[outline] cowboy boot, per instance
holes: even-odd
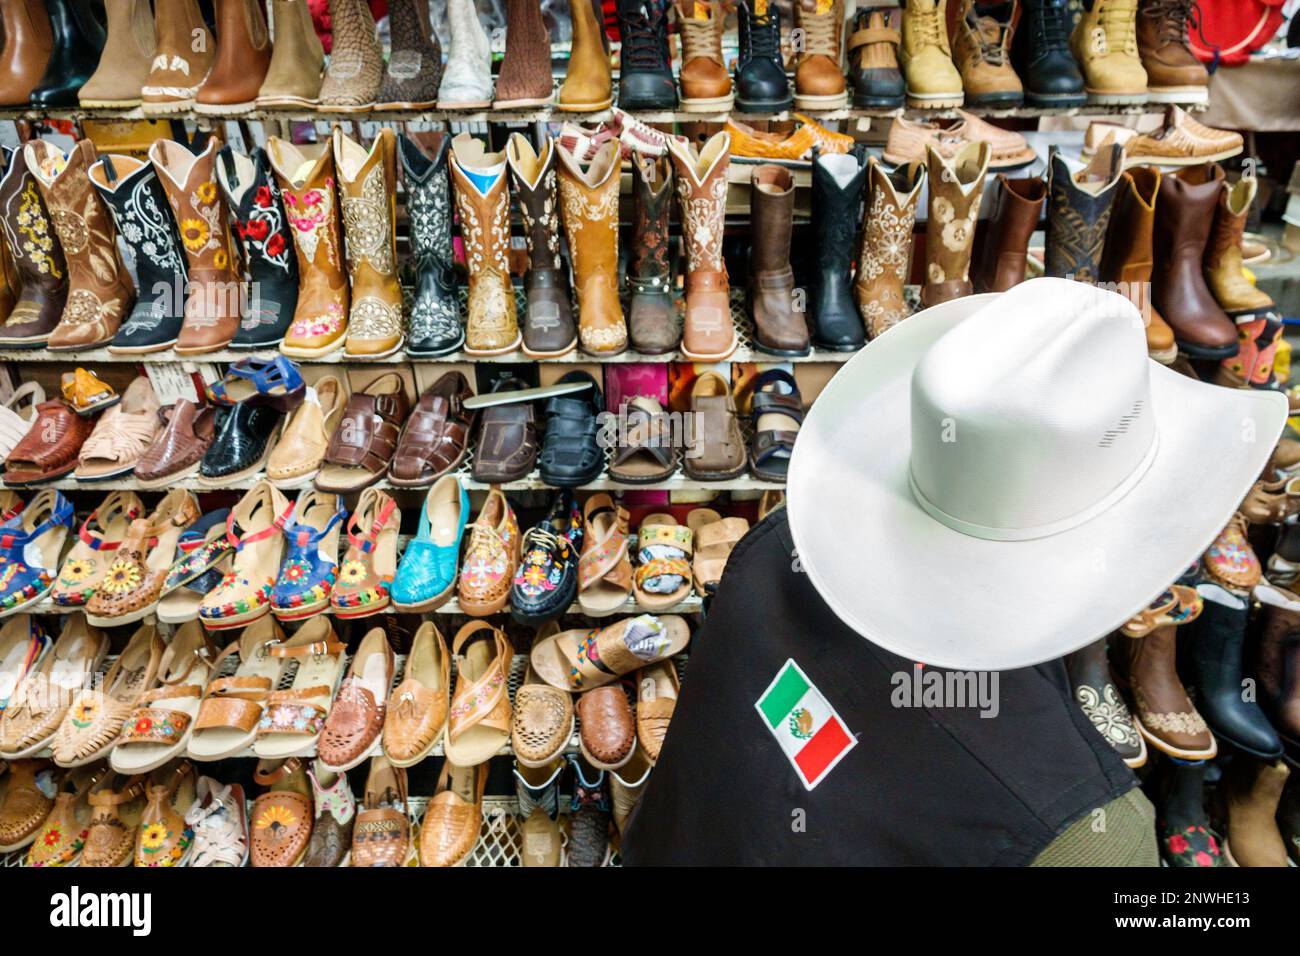
[[[722,251],[727,192],[727,171],[730,159],[730,134],[724,131],[713,135],[699,153],[686,141],[677,138],[669,139],[669,154],[674,164],[687,265],[685,284],[685,313],[681,351],[688,360],[705,362],[725,360],[736,348],[737,337],[731,320],[728,279]]]
[[[774,164],[758,166],[753,170],[751,182],[752,229],[748,284],[748,297],[755,328],[755,347],[772,355],[807,355],[810,351],[809,333],[802,309],[796,309],[794,276],[790,261],[790,247],[794,210],[794,179],[788,169]]]
[[[1208,761],[1161,761],[1156,772],[1158,787],[1153,799],[1157,813],[1157,835],[1162,859],[1169,867],[1222,867],[1228,865],[1223,857],[1219,842],[1210,829],[1205,807],[1204,771]]]
[[[1286,746],[1293,750],[1300,750],[1300,597],[1280,587],[1262,584],[1254,590],[1254,596],[1262,605],[1259,630],[1252,649],[1250,671],[1258,681],[1260,705]]]
[[[1230,865],[1242,867],[1288,867],[1287,849],[1278,826],[1276,815],[1290,771],[1283,761],[1267,762],[1242,758],[1232,762],[1224,774],[1222,785],[1227,834],[1225,852]]]
[[[854,297],[869,338],[874,338],[910,315],[910,309],[903,296],[904,283],[908,280],[916,210],[927,170],[921,163],[912,163],[889,172],[878,161],[871,159],[868,185],[870,196],[863,228],[854,288]]]
[[[559,812],[559,780],[567,764],[562,756],[549,764],[534,768],[525,766],[516,760],[513,772],[519,809],[517,820],[520,834],[520,860],[523,867],[559,867],[563,860],[563,843]]]
[[[28,169],[35,178],[55,227],[68,267],[69,293],[61,319],[49,337],[46,347],[52,350],[83,349],[107,344],[115,335],[132,304],[135,292],[132,280],[118,253],[115,231],[103,203],[91,187],[88,172],[97,155],[90,140],[80,140],[66,157],[48,141],[32,140],[23,148]]]
[[[558,95],[557,106],[560,111],[588,112],[608,109],[612,104],[612,76],[608,53],[602,40],[602,29],[595,4],[586,0],[573,0],[570,6],[573,32],[569,65]]]
[[[437,105],[438,109],[485,109],[491,105],[493,90],[490,68],[491,60],[490,42],[478,18],[473,0],[448,0],[447,10],[451,37],[449,57],[440,82]]]
[[[1070,46],[1085,78],[1085,87],[1089,105],[1118,105],[1147,102],[1147,75],[1139,59],[1136,27],[1137,5],[1130,0],[1083,0],[1083,6],[1070,36]]]
[[[423,132],[400,135],[398,145],[406,187],[406,209],[410,230],[412,256],[408,263],[414,274],[414,294],[409,323],[409,337],[405,351],[414,356],[439,356],[458,350],[464,342],[464,329],[460,319],[460,307],[455,278],[450,185],[447,168],[451,136],[444,132]]]
[[[141,104],[141,90],[147,79],[156,43],[153,15],[148,0],[106,0],[107,26],[107,40],[96,71],[78,93],[80,105],[87,108],[130,108]]]
[[[1153,360],[1166,364],[1172,363],[1178,354],[1173,331],[1152,305],[1150,287],[1153,264],[1153,234],[1156,198],[1162,173],[1153,166],[1132,167],[1121,175],[1111,210],[1110,221],[1103,247],[1099,278],[1132,302],[1142,315],[1145,323],[1148,353]]]
[[[45,74],[53,48],[53,34],[49,15],[44,4],[34,3],[29,0],[0,0],[0,37],[4,37],[0,49],[0,106],[29,106],[32,92]]]
[[[271,0],[271,15],[274,32],[271,58],[267,73],[257,96],[257,107],[264,108],[315,106],[318,102],[325,60],[323,48],[314,28],[306,0]]]
[[[1270,387],[1273,382],[1273,366],[1283,329],[1281,317],[1274,312],[1257,317],[1248,317],[1237,320],[1238,350],[1235,355],[1222,360],[1216,368],[1212,381],[1220,386],[1233,388]]]
[[[949,108],[962,106],[965,101],[961,74],[953,63],[946,22],[946,7],[948,0],[909,0],[902,13],[902,44],[898,54],[906,82],[907,106],[915,108]]]
[[[820,154],[813,160],[812,181],[812,228],[817,250],[816,268],[809,286],[809,303],[812,313],[813,340],[817,347],[833,351],[855,351],[865,344],[864,328],[849,288],[855,232],[861,217],[862,196],[868,179],[868,163],[857,152],[848,154]]]
[[[0,240],[0,342],[4,335],[3,329],[16,304],[21,291],[18,274],[8,247],[4,242]]]
[[[969,275],[976,221],[991,155],[991,146],[983,140],[965,144],[949,161],[931,146],[927,146],[929,193],[926,229],[926,280],[921,292],[921,305],[927,307],[970,294],[974,290]]]
[[[483,356],[505,354],[519,347],[522,338],[518,327],[515,295],[508,268],[509,228],[509,195],[507,181],[507,165],[503,153],[486,153],[482,141],[463,132],[452,140],[450,162],[456,203],[469,278],[465,350],[466,354]]]
[[[1160,180],[1154,225],[1152,287],[1153,304],[1173,330],[1179,348],[1192,358],[1221,359],[1233,356],[1239,345],[1234,324],[1211,295],[1204,278],[1202,263],[1223,185],[1223,172],[1218,166],[1186,167],[1177,173],[1165,174]]]
[[[687,112],[728,112],[733,104],[732,82],[726,68],[721,46],[725,15],[722,5],[718,0],[681,0],[674,4],[681,45],[681,64],[679,77],[681,109]]]
[[[1149,103],[1207,103],[1209,77],[1205,66],[1197,59],[1188,42],[1193,0],[1139,0],[1136,30],[1139,57],[1147,76]]]
[[[845,15],[842,0],[832,0],[828,3],[817,0],[796,0],[793,4],[795,27],[803,31],[803,46],[798,55],[795,73],[795,108],[810,110],[838,109],[848,106],[848,96],[841,54],[843,43],[842,33]]]
[[[980,263],[972,279],[978,292],[1002,292],[1024,281],[1027,259],[1028,242],[1038,223],[1047,192],[1046,185],[1041,177],[1014,179],[999,173],[997,180],[999,187],[993,212],[983,239]]]
[[[436,106],[442,70],[441,47],[429,21],[429,0],[389,0],[389,25],[392,47],[377,98],[376,109],[432,109]]]
[[[1112,204],[1116,194],[1123,163],[1123,148],[1112,144],[1109,149],[1100,150],[1084,170],[1075,175],[1056,148],[1049,152],[1049,194],[1044,275],[1096,283]]]
[[[888,9],[868,8],[856,10],[848,44],[849,75],[854,89],[853,106],[862,109],[881,108],[890,109],[903,108],[905,99],[905,84],[898,63],[898,49],[901,42],[901,36]]]
[[[998,108],[1017,107],[1022,104],[1024,96],[1022,85],[1010,62],[1010,48],[1020,8],[1017,0],[999,4],[982,4],[972,0],[961,0],[957,23],[953,29],[952,52],[962,77],[965,105]]]
[[[89,169],[90,178],[112,215],[118,232],[133,252],[139,289],[135,305],[109,346],[109,351],[118,354],[148,353],[168,348],[175,344],[184,319],[184,285],[187,269],[181,243],[162,185],[152,164],[129,156],[113,155],[103,157]]]
[[[1132,717],[1112,679],[1107,656],[1107,640],[1103,638],[1064,657],[1067,678],[1074,698],[1085,716],[1101,736],[1120,756],[1128,767],[1135,769],[1146,764],[1148,755],[1145,743],[1135,727]]]
[[[52,50],[43,79],[31,92],[30,102],[34,108],[78,106],[78,93],[95,71],[107,40],[106,32],[95,13],[90,0],[46,0],[53,36]]]
[[[22,150],[0,146],[0,227],[21,288],[21,294],[0,328],[0,344],[7,348],[42,348],[61,318],[68,296],[68,273],[66,261],[52,221],[34,177],[29,171]]]
[[[1203,261],[1204,277],[1212,295],[1228,316],[1237,320],[1273,310],[1275,306],[1272,299],[1247,279],[1243,273],[1242,238],[1250,206],[1256,196],[1257,180],[1252,176],[1247,176],[1221,190],[1214,214],[1214,220]]]
[[[302,149],[285,140],[270,136],[267,142],[267,153],[282,193],[285,209],[295,242],[299,269],[299,290],[292,321],[280,349],[286,356],[302,359],[318,358],[329,354],[342,346],[346,335],[350,297],[343,259],[343,248],[335,185],[335,165],[331,139],[316,147]]]
[[[223,146],[217,156],[217,179],[230,214],[233,234],[250,281],[251,295],[239,329],[229,346],[233,349],[277,348],[284,338],[296,308],[299,285],[299,268],[282,196],[265,150],[256,147],[250,157],[237,153],[229,146]]]
[[[627,332],[618,293],[618,264],[617,231],[620,151],[618,141],[604,142],[585,168],[561,142],[556,143],[559,166],[559,187],[562,215],[568,241],[577,294],[580,345],[584,351],[597,355],[617,354],[627,347]]]
[[[620,64],[619,107],[625,110],[674,110],[677,105],[677,91],[672,72],[667,33],[668,8],[666,0],[617,0],[616,8],[621,43]]]
[[[212,69],[196,94],[194,108],[198,113],[219,114],[243,113],[253,109],[270,67],[272,47],[260,0],[216,0],[216,30],[220,41]]]
[[[768,0],[742,0],[737,11],[739,46],[734,84],[736,106],[741,112],[778,113],[792,108],[794,104],[781,53],[780,14],[775,4]]]
[[[634,152],[632,156],[632,177],[634,202],[633,239],[627,270],[627,283],[630,291],[629,322],[633,349],[644,354],[663,354],[676,349],[682,336],[672,289],[669,224],[673,194],[671,161],[665,156],[655,157]]]
[[[1070,49],[1069,36],[1072,25],[1072,16],[1069,7],[1070,0],[1022,0],[1022,18],[1013,52],[1017,53],[1016,68],[1023,85],[1025,106],[1032,108],[1064,108],[1082,106],[1087,102],[1083,77]]]
[[[169,114],[191,109],[199,87],[208,75],[215,57],[216,42],[204,22],[197,0],[174,0],[174,2],[156,4],[155,15],[156,47],[147,81],[140,93],[145,116]]]
[[[242,278],[234,263],[226,208],[220,197],[215,177],[215,160],[219,144],[215,137],[209,137],[205,147],[197,156],[181,144],[168,140],[156,141],[149,153],[178,224],[188,263],[188,293],[185,306],[185,318],[174,348],[177,355],[199,354],[224,349],[231,341],[241,325]]]
[[[529,266],[525,284],[527,294],[523,334],[523,352],[532,359],[556,357],[567,354],[577,346],[577,334],[571,312],[568,279],[560,254],[560,228],[558,216],[558,192],[554,140],[546,136],[539,156],[523,134],[511,134],[507,147],[507,159],[514,184],[529,254]]]
[[[376,23],[366,0],[329,0],[332,36],[332,46],[319,97],[319,109],[342,112],[365,112],[372,108],[382,83],[384,67],[383,52],[378,38]]]
[[[1165,624],[1138,638],[1118,634],[1112,640],[1112,656],[1118,672],[1127,683],[1133,699],[1134,721],[1141,734],[1157,749],[1179,760],[1206,760],[1217,755],[1217,744],[1204,719],[1192,703],[1178,675],[1176,667],[1177,643],[1177,624]]]
[[[391,129],[382,127],[368,151],[335,127],[333,136],[352,300],[345,349],[345,357],[382,358],[401,350],[404,340],[401,291],[396,268],[396,176],[395,135]]]
[[[551,71],[550,40],[542,15],[541,4],[535,0],[506,0],[506,50],[496,82],[496,98],[493,104],[493,109],[522,109],[549,105],[552,99],[554,85]]]

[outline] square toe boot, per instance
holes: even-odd
[[[350,299],[346,274],[338,204],[332,139],[313,147],[299,147],[276,136],[267,140],[267,153],[281,190],[299,264],[299,290],[293,318],[280,349],[288,357],[303,359],[318,358],[342,348],[347,331]]]
[[[681,45],[681,63],[679,75],[681,109],[688,112],[726,112],[734,103],[731,77],[727,71],[721,45],[725,15],[722,4],[716,0],[685,0],[674,4]]]
[[[551,70],[550,41],[538,0],[506,0],[506,49],[496,84],[494,109],[520,109],[548,105],[553,98],[554,84]]]
[[[0,224],[21,291],[15,303],[0,328],[0,344],[8,348],[42,348],[61,318],[68,294],[68,267],[53,223],[34,177],[28,169],[22,148],[0,147]]]
[[[0,49],[0,106],[29,106],[32,91],[42,79],[49,63],[53,47],[53,34],[49,15],[44,4],[25,0],[0,0],[0,35],[3,39]]]
[[[104,204],[91,185],[88,171],[98,157],[90,140],[80,140],[66,156],[47,141],[32,140],[24,148],[24,158],[41,191],[67,261],[69,280],[68,298],[59,323],[48,338],[47,348],[64,350],[97,347],[111,341],[131,309],[135,292],[133,282],[119,255],[114,228]]]
[[[148,0],[106,0],[107,40],[97,69],[78,93],[80,105],[87,108],[128,108],[141,105],[141,88],[147,80],[156,43],[153,15]]]
[[[838,109],[848,106],[846,79],[842,64],[844,12],[842,0],[835,0],[825,5],[819,0],[793,0],[795,26],[803,31],[803,48],[798,55],[795,73],[795,108],[811,110]]]
[[[482,141],[463,132],[452,140],[450,164],[455,198],[469,279],[465,349],[466,354],[488,356],[508,353],[518,348],[522,340],[518,324],[516,301],[508,264],[510,238],[508,172],[504,152],[487,153]]]
[[[491,105],[493,91],[490,41],[478,18],[473,0],[448,0],[447,10],[450,33],[450,53],[439,84],[437,105],[439,109],[485,109]]]
[[[220,196],[215,173],[216,154],[220,145],[215,137],[209,137],[204,149],[197,155],[181,144],[168,140],[159,140],[151,148],[149,154],[177,221],[188,264],[188,292],[185,305],[185,319],[173,350],[179,355],[204,353],[226,348],[239,330],[244,292],[242,277],[235,265],[226,206]]]
[[[672,164],[667,156],[656,157],[634,153],[632,163],[633,200],[633,244],[628,254],[627,281],[629,289],[629,321],[633,349],[644,354],[663,354],[677,348],[681,338],[681,325],[673,292],[669,225],[673,192]]]
[[[1173,330],[1179,349],[1192,358],[1217,360],[1231,357],[1237,352],[1238,342],[1236,326],[1215,300],[1205,282],[1202,265],[1220,194],[1224,187],[1222,169],[1213,165],[1191,167],[1161,177],[1156,204],[1153,250],[1152,293],[1153,305]]]
[[[1055,146],[1049,152],[1048,214],[1044,271],[1047,276],[1072,278],[1077,281],[1095,283],[1098,277],[1112,204],[1118,190],[1124,155],[1121,147],[1114,145],[1099,151],[1082,171],[1075,174]]]
[[[406,351],[413,356],[436,356],[450,353],[460,348],[465,339],[454,267],[450,178],[448,168],[451,136],[443,130],[402,134],[397,141],[403,171],[412,256],[407,265],[414,273],[414,294],[409,319]]]
[[[376,109],[432,109],[436,104],[442,69],[441,46],[429,20],[429,5],[427,0],[389,0],[389,26],[391,49],[377,98]]]
[[[365,112],[373,107],[383,79],[384,63],[382,47],[378,38],[376,23],[366,0],[329,0],[332,37],[332,45],[319,99],[319,109],[342,112]]]
[[[1214,298],[1229,317],[1237,320],[1273,310],[1275,306],[1272,298],[1247,279],[1243,270],[1242,239],[1249,210],[1257,191],[1257,180],[1252,176],[1246,176],[1222,189],[1214,214],[1214,221],[1203,261],[1204,276]]]
[[[1022,282],[1026,273],[1028,242],[1037,226],[1047,193],[1046,185],[1040,176],[1012,179],[1000,173],[997,177],[998,188],[993,211],[983,240],[979,267],[973,279],[976,292],[1002,292]]]
[[[727,171],[730,160],[730,134],[723,131],[713,135],[698,154],[688,142],[676,138],[669,140],[669,153],[673,161],[687,264],[685,284],[685,311],[681,352],[688,360],[705,362],[725,360],[735,349],[738,341],[731,317],[728,277],[722,251],[727,192]]]
[[[352,299],[345,350],[346,357],[367,358],[386,357],[401,349],[404,341],[401,288],[397,278],[395,225],[396,211],[396,173],[395,134],[390,127],[381,128],[368,150],[336,128],[333,135]]]
[[[199,88],[210,72],[216,53],[216,41],[205,23],[197,0],[173,0],[155,5],[155,21],[156,47],[146,82],[141,92],[144,115],[165,115],[190,109]]]
[[[748,297],[755,330],[755,348],[774,355],[802,356],[810,353],[810,338],[804,311],[796,309],[794,276],[790,260],[790,249],[794,210],[794,183],[791,171],[777,164],[755,166],[751,179],[752,230],[748,283]]]
[[[256,105],[260,108],[291,108],[317,105],[319,98],[325,60],[323,48],[314,29],[307,0],[271,0],[271,23],[273,30],[272,54],[266,75],[258,92]]]
[[[1277,822],[1277,812],[1291,769],[1282,761],[1268,762],[1242,758],[1233,762],[1225,774],[1223,784],[1223,799],[1227,820],[1226,853],[1231,864],[1240,867],[1285,867],[1289,865],[1287,849]]]
[[[627,348],[627,331],[619,297],[618,280],[618,211],[620,147],[617,141],[607,141],[585,165],[561,142],[557,142],[561,214],[567,236],[577,296],[579,344],[589,354],[608,355],[620,353]]]
[[[1121,175],[1111,212],[1110,221],[1104,243],[1099,278],[1115,291],[1128,298],[1137,307],[1145,322],[1148,352],[1151,358],[1168,365],[1178,356],[1173,331],[1152,305],[1151,282],[1153,263],[1153,237],[1156,203],[1161,177],[1160,170],[1151,166],[1137,166],[1129,169]]]
[[[107,40],[106,28],[100,21],[90,0],[45,0],[52,28],[53,40],[52,50],[43,78],[31,92],[30,101],[33,108],[43,108],[78,106],[78,93],[96,70]]]
[[[1188,31],[1195,0],[1139,0],[1136,31],[1140,61],[1147,75],[1150,102],[1192,104],[1208,102],[1209,73],[1190,48]]]
[[[964,145],[950,161],[946,159],[930,145],[926,146],[929,184],[925,281],[921,293],[921,305],[927,307],[970,294],[974,288],[969,276],[976,222],[992,151],[987,141],[976,141]]]
[[[847,154],[823,154],[814,159],[812,174],[812,229],[817,251],[808,296],[815,346],[833,351],[853,351],[865,345],[865,331],[850,289],[853,245],[861,215],[861,205],[869,174],[869,164],[858,152]]]
[[[910,315],[911,310],[904,298],[904,286],[909,277],[916,210],[927,173],[924,165],[915,162],[899,166],[891,171],[873,158],[869,163],[867,211],[864,218],[854,286],[854,298],[868,337],[875,338]]]
[[[506,153],[512,180],[514,184],[529,254],[529,267],[525,282],[526,304],[522,335],[524,354],[535,359],[566,355],[577,346],[577,333],[572,315],[568,278],[560,253],[560,225],[554,139],[547,136],[538,152],[521,133],[511,134]]]
[[[612,104],[612,75],[608,52],[602,39],[603,29],[597,12],[598,4],[587,0],[575,0],[570,5],[572,36],[570,58],[565,77],[557,96],[558,110],[584,112],[608,109]]]
[[[199,113],[219,114],[247,112],[254,107],[270,66],[272,47],[260,0],[216,0],[218,48],[213,66],[207,78],[196,94],[194,108]]]

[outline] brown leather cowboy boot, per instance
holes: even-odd
[[[369,151],[345,135],[336,125],[333,137],[352,297],[345,357],[381,358],[401,349],[404,339],[401,291],[396,270],[395,206],[396,202],[396,139],[392,128],[381,128]]]
[[[1203,262],[1204,277],[1216,301],[1231,318],[1238,319],[1274,309],[1275,305],[1272,299],[1247,279],[1243,272],[1242,239],[1248,212],[1257,192],[1257,180],[1252,176],[1246,176],[1222,190],[1214,215],[1214,221]]]
[[[21,294],[0,328],[0,344],[10,348],[35,348],[43,346],[58,323],[66,303],[68,291],[68,274],[66,262],[53,224],[34,178],[27,167],[23,150],[0,146],[0,226],[20,284]]]
[[[156,44],[153,15],[148,0],[106,0],[107,25],[107,41],[95,72],[78,93],[80,105],[87,108],[128,108],[141,104],[141,90],[147,79]]]
[[[562,216],[567,235],[578,300],[579,341],[583,350],[592,354],[605,355],[621,353],[627,346],[627,332],[618,293],[618,265],[617,234],[620,150],[618,141],[611,140],[603,144],[585,168],[561,142],[556,143]]]
[[[53,144],[35,139],[25,146],[26,165],[36,180],[52,219],[68,265],[69,285],[68,299],[60,320],[47,341],[50,350],[95,348],[111,341],[136,297],[133,282],[119,255],[114,227],[99,195],[92,189],[88,171],[98,157],[90,140],[80,140],[66,157]]]
[[[921,305],[927,307],[970,294],[973,289],[969,276],[976,220],[992,151],[988,141],[974,141],[963,146],[949,162],[931,146],[927,145],[928,174],[930,186],[926,232],[926,280],[921,293]]]
[[[219,194],[215,173],[215,158],[221,143],[214,137],[209,137],[205,148],[197,156],[184,146],[171,140],[158,140],[148,152],[178,224],[188,263],[188,286],[184,321],[173,350],[179,355],[205,353],[225,348],[240,328],[243,279],[234,264],[228,225],[228,209]]]
[[[344,254],[335,184],[335,169],[332,139],[318,146],[300,148],[276,136],[267,140],[267,153],[280,185],[299,260],[299,293],[293,320],[281,346],[282,353],[293,358],[316,358],[329,354],[343,345],[347,330],[350,297],[343,259]]]
[[[272,54],[269,67],[257,97],[257,107],[264,108],[313,106],[318,102],[324,69],[324,50],[315,32],[306,0],[271,0],[271,14],[274,30]]]
[[[730,159],[730,134],[724,131],[713,135],[697,155],[691,144],[676,138],[669,139],[669,152],[674,164],[688,269],[685,284],[686,309],[681,351],[690,361],[723,361],[736,349],[737,340],[730,313],[728,277],[722,255],[722,242],[727,193],[727,170]]]
[[[803,311],[796,311],[794,277],[790,262],[790,247],[794,208],[794,184],[791,172],[777,164],[757,166],[751,176],[751,196],[752,219],[748,292],[755,328],[755,347],[762,351],[778,355],[808,355],[810,350],[810,337]]]
[[[1046,195],[1046,185],[1041,177],[1012,179],[1001,173],[997,176],[998,190],[994,210],[983,238],[980,264],[973,278],[976,292],[1003,292],[1024,280],[1027,260],[1028,242],[1037,225]]]
[[[1288,867],[1288,855],[1276,819],[1277,811],[1290,770],[1282,760],[1269,763],[1242,755],[1229,766],[1221,784],[1228,832],[1225,842],[1225,851],[1230,865],[1244,867]]]
[[[1251,651],[1251,671],[1259,683],[1259,703],[1281,737],[1292,747],[1300,747],[1300,598],[1291,591],[1272,585],[1260,585],[1255,593],[1262,606],[1261,619],[1257,638]]]
[[[509,200],[507,166],[503,153],[487,153],[481,140],[463,132],[452,141],[450,167],[469,276],[465,353],[473,355],[495,355],[507,353],[519,347],[522,338],[518,326],[515,298],[508,267],[509,231]]]
[[[888,173],[883,165],[872,159],[868,183],[869,192],[854,287],[854,298],[870,339],[875,337],[912,314],[903,296],[904,285],[908,278],[917,204],[926,175],[926,168],[919,163],[908,164]]]
[[[253,108],[269,69],[271,58],[271,43],[260,0],[216,0],[216,27],[220,42],[212,70],[196,94],[194,108],[196,112],[216,114],[247,112]]]
[[[1110,221],[1104,243],[1099,277],[1103,283],[1113,284],[1115,291],[1127,297],[1138,309],[1146,323],[1147,346],[1150,358],[1168,365],[1177,358],[1177,347],[1172,330],[1151,304],[1151,279],[1153,264],[1153,233],[1157,195],[1161,178],[1160,170],[1151,166],[1136,166],[1122,174],[1111,210]]]
[[[0,105],[28,107],[32,91],[43,79],[53,48],[53,31],[45,5],[24,0],[0,0],[0,34],[3,38],[3,44],[0,48]]]
[[[164,115],[191,109],[198,89],[209,73],[216,54],[216,41],[204,22],[197,0],[174,0],[168,3],[157,3],[155,12],[156,49],[147,80],[141,92],[144,115]]]
[[[549,35],[542,17],[541,4],[536,0],[507,0],[506,51],[496,83],[494,109],[519,109],[547,105],[551,102],[554,87],[551,67]]]
[[[632,347],[643,354],[663,354],[676,348],[682,336],[675,300],[672,294],[672,272],[669,260],[669,222],[673,196],[671,163],[666,156],[657,157],[633,153],[632,169],[634,206],[633,223],[633,242],[629,255],[626,280],[630,290],[629,321]]]

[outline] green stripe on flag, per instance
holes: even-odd
[[[759,709],[772,728],[776,728],[786,717],[810,687],[797,668],[791,662],[787,662],[782,672],[759,702]]]

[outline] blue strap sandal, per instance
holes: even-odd
[[[223,380],[207,387],[207,396],[213,403],[226,406],[242,403],[253,405],[269,405],[281,412],[288,412],[300,405],[305,397],[306,387],[297,365],[285,356],[278,355],[271,358],[249,357],[230,365]]]
[[[51,590],[58,572],[59,558],[68,536],[73,530],[73,505],[59,492],[51,489],[40,492],[20,514],[0,527],[0,618],[15,613],[43,600]]]

